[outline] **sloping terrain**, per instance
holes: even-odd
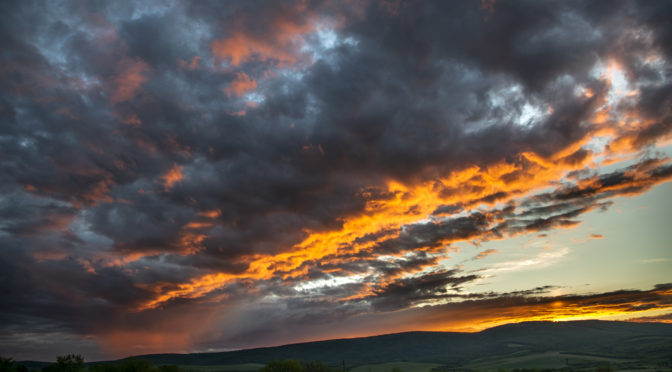
[[[484,369],[505,365],[509,368],[528,364],[531,368],[558,368],[573,363],[578,367],[603,363],[629,365],[646,363],[659,366],[672,366],[672,324],[616,322],[612,321],[573,321],[569,322],[529,322],[499,326],[476,333],[432,332],[410,332],[360,338],[331,340],[217,353],[177,354],[160,354],[135,356],[158,364],[172,364],[186,366],[227,366],[254,363],[266,363],[273,360],[295,359],[300,360],[320,360],[329,365],[340,368],[344,361],[347,368],[388,363],[431,363],[437,365],[436,370],[464,367]]]
[[[340,366],[344,360],[347,366],[396,362],[417,362],[436,363],[448,366],[464,366],[485,357],[495,360],[551,352],[559,352],[597,357],[629,359],[672,360],[672,324],[598,321],[574,321],[570,322],[529,322],[499,326],[477,333],[431,332],[410,332],[361,338],[332,340],[218,353],[188,354],[161,354],[140,356],[159,364],[200,365],[224,365],[248,363],[266,363],[272,360],[292,359],[305,360],[320,360],[331,365]]]

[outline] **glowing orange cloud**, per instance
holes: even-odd
[[[667,312],[661,311],[661,314],[643,316],[635,318],[628,319],[628,321],[635,322],[655,322],[672,324],[672,312]]]
[[[408,186],[390,181],[387,187],[386,197],[381,199],[370,199],[363,214],[346,218],[341,229],[321,232],[310,232],[305,240],[285,252],[273,255],[256,255],[246,257],[248,270],[239,274],[219,273],[206,275],[167,291],[159,291],[157,297],[147,302],[142,309],[157,307],[163,302],[180,297],[197,298],[237,280],[250,279],[254,280],[275,278],[296,279],[307,273],[313,263],[332,264],[337,267],[339,263],[357,260],[353,255],[364,252],[372,257],[380,255],[372,249],[383,240],[398,237],[402,226],[414,223],[429,216],[439,205],[461,203],[477,208],[480,204],[515,203],[514,198],[529,194],[535,190],[545,187],[553,180],[558,178],[569,169],[574,169],[576,164],[557,163],[554,169],[547,161],[531,162],[527,158],[536,159],[532,155],[521,156],[519,164],[502,163],[486,168],[473,167],[454,174],[448,178]],[[619,191],[625,195],[639,193],[632,188],[645,188],[667,179],[636,177],[620,185],[602,186],[598,178],[588,179],[580,186],[587,190]],[[423,250],[433,254],[445,254],[448,244],[467,239],[503,239],[504,237],[486,233],[480,236],[448,236],[425,247],[413,247],[415,251]],[[394,278],[412,273],[406,272],[378,279],[383,284]],[[502,192],[506,195],[498,201],[490,201],[486,196]],[[486,211],[481,211],[491,224],[497,222],[497,217]],[[525,175],[511,179],[506,176],[514,170]],[[349,298],[360,298],[369,295],[371,291],[366,291]],[[637,167],[636,172],[644,172],[653,165]],[[361,241],[360,237],[369,235],[376,238]],[[532,230],[524,229],[517,233],[527,233]],[[367,191],[361,195],[367,197]],[[571,227],[575,224],[561,226]],[[403,251],[396,255],[404,255]]]
[[[562,321],[596,319],[611,320],[627,320],[635,316],[645,316],[662,312],[669,312],[672,308],[670,301],[672,297],[672,289],[666,288],[656,289],[648,291],[623,291],[591,295],[573,295],[553,297],[539,297],[532,300],[512,299],[477,301],[469,301],[455,305],[453,309],[470,310],[463,312],[452,311],[442,314],[438,311],[430,311],[434,314],[428,319],[428,326],[435,330],[468,331],[478,331],[502,324],[527,321]]]
[[[248,266],[248,270],[240,274],[216,273],[193,279],[167,291],[160,291],[155,298],[147,301],[141,308],[152,308],[172,299],[182,297],[195,298],[238,280],[279,278],[296,279],[306,275],[314,263],[329,264],[333,266],[357,260],[354,256],[361,253],[373,258],[378,257],[375,247],[385,240],[398,237],[403,227],[428,218],[440,205],[461,205],[467,213],[483,206],[508,205],[515,206],[520,199],[553,185],[571,171],[600,167],[597,158],[603,163],[623,154],[607,146],[602,150],[588,150],[584,147],[598,134],[614,139],[614,134],[622,131],[623,123],[606,119],[619,115],[606,101],[607,92],[591,93],[582,99],[593,101],[594,113],[589,117],[591,127],[583,137],[550,155],[545,156],[532,152],[524,152],[487,166],[473,166],[427,180],[406,183],[390,180],[374,193],[366,189],[358,196],[367,202],[363,213],[343,217],[341,228],[329,231],[306,231],[307,237],[301,242],[279,254],[247,256],[243,259]],[[642,190],[664,180],[645,176],[646,169],[633,169],[633,179],[625,183],[608,186],[601,185],[599,178],[590,178],[577,181],[577,188],[587,190],[616,191],[623,195],[636,195]],[[414,250],[445,256],[449,245],[460,240],[475,239],[480,240],[503,239],[501,235],[490,233],[480,236],[447,237],[428,246],[414,247]],[[265,51],[254,42],[237,54],[225,54],[234,64],[242,62],[255,51]],[[282,22],[280,35],[299,34],[305,28]],[[253,85],[246,75],[239,75],[240,89],[232,84],[231,93],[241,92]],[[490,223],[505,222],[490,212],[482,211]],[[572,228],[577,225],[576,221],[565,221],[557,226]],[[378,279],[382,283],[409,272]],[[363,297],[371,292],[364,291],[351,298]],[[521,229],[519,233],[529,233],[530,229]],[[333,274],[345,275],[334,268]],[[225,41],[221,50],[229,50]],[[635,147],[630,146],[623,151],[633,151]],[[399,257],[407,252],[396,252]],[[507,236],[518,233],[512,230]],[[365,235],[373,238],[362,240]],[[603,76],[608,80],[612,74]]]
[[[363,214],[346,218],[341,229],[335,231],[311,232],[305,240],[286,252],[274,255],[256,255],[249,258],[249,269],[244,273],[236,275],[222,273],[210,274],[183,284],[176,289],[165,292],[141,307],[152,308],[175,297],[185,297],[194,298],[239,279],[268,279],[278,276],[287,278],[300,276],[306,274],[309,267],[303,263],[316,261],[337,263],[352,260],[340,256],[369,250],[384,239],[396,237],[401,227],[427,217],[441,204],[466,203],[480,199],[494,192],[505,191],[517,194],[520,189],[529,190],[546,185],[549,181],[558,177],[567,168],[557,168],[547,169],[521,158],[519,164],[500,163],[487,168],[472,167],[455,173],[444,179],[407,186],[397,182],[388,182],[386,194],[392,197],[381,199],[370,199]],[[445,245],[461,239],[447,238],[437,246],[421,248],[431,251],[441,251]],[[525,172],[527,176],[504,180],[505,176],[516,170]],[[377,233],[376,238],[365,242],[357,242],[358,237]],[[362,195],[365,199],[368,195],[365,190]],[[381,235],[380,231],[391,231]]]
[[[202,216],[210,218],[214,218],[218,217],[221,213],[221,211],[219,210],[212,210],[208,211],[198,212],[199,216]]]
[[[174,165],[170,170],[161,177],[163,181],[166,188],[169,189],[176,183],[182,180],[184,177],[183,172],[182,174],[183,167],[178,165]]]
[[[331,337],[350,337],[367,336],[378,333],[388,333],[423,330],[430,331],[475,332],[500,325],[528,321],[564,321],[593,319],[606,320],[619,320],[665,322],[672,317],[671,293],[669,289],[656,287],[650,290],[636,291],[623,291],[582,295],[549,296],[501,295],[496,297],[462,301],[430,306],[411,308],[401,311],[366,314],[349,320],[353,324],[359,324],[353,329],[340,331],[324,330]]]

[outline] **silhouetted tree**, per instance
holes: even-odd
[[[183,372],[177,365],[169,365],[155,366],[152,362],[145,360],[132,358],[125,360],[121,363],[117,364],[103,364],[91,366],[89,367],[87,372]]]
[[[58,367],[58,371],[63,372],[78,372],[83,370],[85,366],[84,365],[84,359],[81,355],[77,354],[67,354],[69,355],[61,356],[57,357],[57,361],[56,363]]]
[[[0,372],[14,372],[14,366],[15,362],[12,358],[8,358],[0,357]]]
[[[69,354],[64,356],[58,356],[56,362],[42,369],[43,372],[80,372],[85,370],[84,358],[78,354]]]
[[[303,365],[299,362],[295,360],[286,360],[282,361],[273,361],[269,363],[265,366],[261,368],[260,372],[304,372]]]

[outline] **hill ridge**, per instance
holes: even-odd
[[[638,323],[618,321],[582,320],[557,322],[549,321],[535,321],[504,324],[476,332],[409,331],[360,337],[329,339],[228,351],[196,353],[162,353],[137,355],[112,361],[93,362],[89,364],[115,363],[132,358],[148,360],[156,364],[173,364],[187,366],[206,366],[254,363],[267,363],[272,360],[292,359],[305,360],[321,360],[329,365],[338,366],[344,361],[350,366],[390,362],[420,362],[435,363],[447,366],[462,366],[485,355],[496,359],[514,353],[520,355],[549,352],[578,353],[606,356],[637,358],[660,358],[672,360],[672,324],[656,323]]]

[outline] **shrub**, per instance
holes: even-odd
[[[13,372],[14,370],[14,361],[12,358],[8,358],[0,357],[0,372]]]
[[[269,363],[265,366],[261,368],[260,372],[305,372],[303,365],[299,362],[295,360],[286,360],[282,361],[273,361]]]

